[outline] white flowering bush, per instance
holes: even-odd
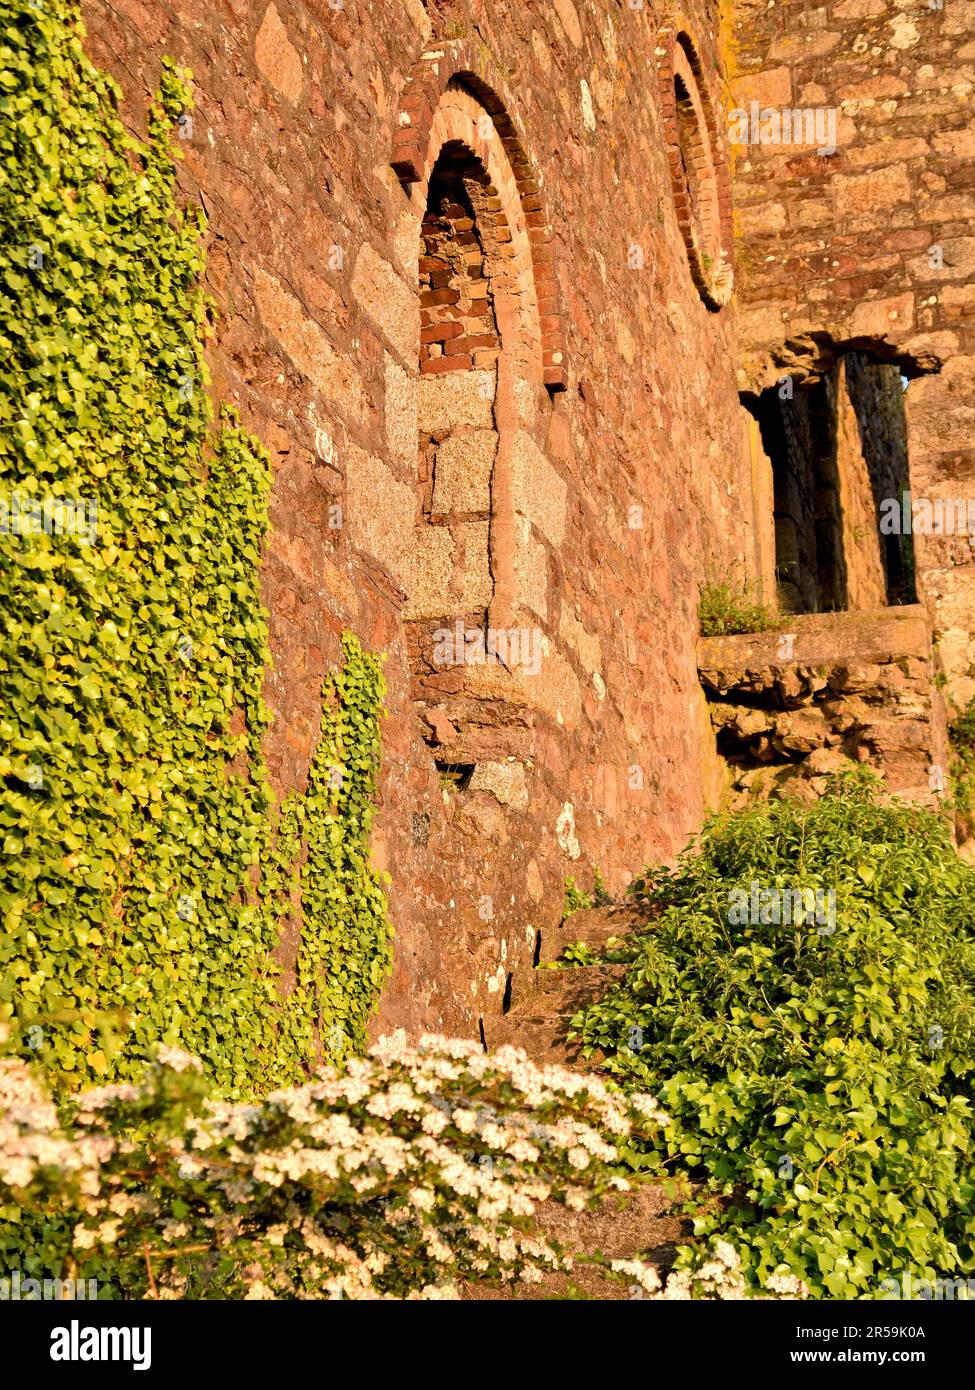
[[[416,1048],[390,1044],[302,1086],[279,1090],[254,1105],[212,1099],[196,1059],[164,1047],[140,1083],[90,1089],[57,1110],[28,1066],[15,1058],[0,1062],[0,1201],[20,1219],[6,1231],[6,1255],[19,1236],[21,1267],[46,1259],[46,1272],[92,1278],[125,1297],[450,1297],[461,1280],[533,1280],[571,1267],[571,1258],[535,1232],[532,1220],[540,1203],[553,1200],[577,1209],[628,1184],[620,1175],[617,1145],[667,1122],[650,1098],[625,1097],[591,1077],[533,1064],[511,1047],[489,1057],[475,1043],[424,1038]]]
[[[278,1090],[258,1103],[226,1103],[212,1097],[197,1058],[163,1047],[142,1081],[85,1091],[58,1110],[31,1069],[20,1059],[0,1060],[0,1199],[10,1220],[3,1238],[4,1254],[31,1273],[97,1280],[109,1297],[450,1298],[463,1282],[539,1282],[548,1273],[570,1274],[575,1259],[540,1233],[535,1220],[540,1204],[554,1201],[577,1211],[630,1185],[620,1172],[619,1146],[656,1132],[668,1120],[649,1096],[623,1094],[593,1077],[533,1063],[512,1047],[488,1056],[474,1043],[427,1036],[415,1048],[394,1042],[300,1087]],[[663,1287],[653,1267],[639,1260],[601,1261],[607,1275],[628,1286],[630,1297],[744,1297],[731,1247],[706,1257],[699,1275],[683,1272]]]

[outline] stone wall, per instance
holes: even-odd
[[[234,402],[271,451],[276,471],[264,581],[275,663],[266,691],[276,718],[268,749],[277,788],[301,786],[318,732],[320,687],[346,625],[388,656],[389,711],[376,858],[392,874],[391,915],[397,929],[395,968],[377,1026],[476,1033],[480,1016],[500,1009],[511,969],[530,960],[538,930],[558,919],[567,872],[586,888],[597,863],[614,891],[649,859],[670,856],[699,823],[714,753],[695,664],[697,588],[705,571],[754,573],[764,534],[754,519],[749,423],[738,399],[728,229],[715,14],[700,0],[689,6],[681,39],[663,11],[612,0],[469,4],[347,0],[231,0],[216,9],[200,0],[87,0],[90,51],[122,84],[124,118],[141,132],[164,54],[192,68],[197,107],[184,130],[181,194],[208,212],[208,289],[218,307],[211,355],[215,396]],[[541,661],[441,668],[416,625],[441,616],[539,635]],[[461,198],[431,208],[430,178],[444,149],[472,174]],[[687,171],[665,95],[679,73],[683,146],[716,165]],[[459,263],[443,266],[442,213],[471,260],[459,286]],[[659,87],[658,48],[671,65]],[[689,177],[698,203],[687,217]]]
[[[972,94],[975,89],[975,3],[964,0],[742,0],[736,5],[737,71],[732,93],[735,111],[833,111],[836,120],[834,154],[804,125],[801,144],[747,143],[736,147],[735,198],[741,242],[738,269],[743,345],[742,386],[749,391],[769,386],[785,371],[801,376],[827,368],[848,347],[865,348],[899,365],[912,379],[906,395],[911,485],[916,498],[975,498],[975,288],[975,237],[972,233],[975,180]],[[959,707],[975,694],[975,654],[970,617],[975,610],[975,555],[972,536],[914,536],[919,592],[933,615],[953,699]],[[775,135],[772,122],[758,123],[759,140]]]
[[[862,533],[902,464],[893,388],[904,370],[913,491],[975,491],[970,125],[972,2],[948,0],[938,12],[890,0],[738,5],[735,45],[713,0],[694,0],[681,10],[630,0],[313,0],[230,0],[217,11],[200,0],[83,0],[92,55],[121,82],[124,118],[141,133],[165,55],[193,69],[197,109],[182,125],[181,195],[207,210],[208,289],[218,308],[211,357],[215,397],[233,402],[273,455],[275,481],[264,580],[274,658],[266,692],[276,719],[267,750],[278,790],[302,786],[319,729],[321,684],[347,627],[388,656],[389,710],[375,860],[390,872],[397,958],[377,1026],[475,1033],[558,917],[567,873],[587,889],[596,864],[615,892],[647,861],[674,855],[726,781],[697,671],[697,593],[705,577],[733,578],[775,598],[774,475],[750,406],[786,372],[802,388],[819,380],[831,412],[840,575],[846,601],[868,607],[891,590],[890,555]],[[915,538],[920,594],[933,612],[956,703],[975,691],[971,614],[975,566],[968,537]],[[837,153],[759,146],[738,152],[734,183],[739,244],[734,246],[724,66],[734,46],[741,102],[837,105]],[[845,670],[862,663],[885,720],[904,652],[886,661],[844,647]],[[843,643],[867,640],[838,618]]]
[[[731,805],[744,805],[754,796],[787,795],[809,800],[823,793],[830,775],[865,763],[883,777],[887,790],[904,799],[937,806],[948,793],[946,729],[928,613],[920,604],[869,612],[792,616],[780,632],[702,639],[698,647],[701,675],[719,748],[727,763]]]

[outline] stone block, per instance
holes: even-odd
[[[528,783],[524,765],[513,760],[506,760],[502,762],[478,762],[469,786],[472,791],[488,791],[502,804],[516,810],[526,809],[529,800]]]
[[[299,300],[276,278],[259,269],[255,273],[254,284],[259,312],[264,325],[277,340],[297,369],[308,378],[314,389],[354,421],[361,423],[368,413],[367,397],[354,360],[336,350],[322,326],[312,318]]]
[[[354,445],[349,446],[346,464],[346,519],[353,544],[380,562],[400,587],[409,594],[413,580],[410,563],[410,546],[403,541],[416,531],[416,494],[412,486],[399,480],[383,462]]]
[[[447,617],[453,606],[449,597],[454,564],[454,544],[449,528],[422,524],[411,526],[411,533],[400,532],[396,542],[407,557],[407,600],[403,610],[404,620]]]
[[[560,546],[565,536],[568,488],[565,482],[532,438],[524,432],[519,432],[513,441],[511,462],[512,490],[515,511],[530,521],[553,546]]]
[[[466,426],[490,430],[494,424],[494,402],[496,386],[496,372],[492,370],[473,370],[465,372],[454,372],[439,376],[422,375],[418,383],[418,428],[422,434],[433,435]]]
[[[303,63],[300,55],[289,39],[288,33],[274,3],[267,7],[255,40],[255,59],[259,70],[268,83],[291,103],[296,103],[301,95],[303,84]]]
[[[400,356],[403,364],[412,368],[418,357],[419,347],[420,312],[416,293],[390,264],[379,255],[368,241],[364,241],[357,256],[352,281],[352,292],[373,324],[381,331]]]
[[[452,434],[438,446],[436,455],[432,509],[436,513],[465,512],[489,512],[491,502],[491,477],[497,446],[497,436],[494,430],[465,429]]]
[[[394,357],[387,352],[384,356],[384,415],[387,444],[392,458],[405,464],[411,473],[416,469],[418,445],[417,409],[418,393],[418,380],[416,375],[401,367]]]
[[[834,182],[837,215],[841,217],[857,216],[867,213],[875,214],[911,200],[911,184],[908,172],[902,163],[856,175],[838,175]]]

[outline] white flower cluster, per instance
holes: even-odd
[[[107,1135],[67,1137],[59,1130],[57,1109],[44,1092],[26,1063],[15,1059],[5,1059],[0,1064],[0,1187],[15,1191],[28,1188],[41,1172],[55,1172],[73,1177],[83,1192],[94,1193],[97,1189],[98,1166],[114,1151],[114,1141]]]
[[[664,1282],[654,1266],[635,1260],[612,1260],[609,1267],[615,1273],[630,1280],[631,1296],[640,1299],[679,1301],[695,1299],[729,1300],[736,1301],[757,1296],[745,1283],[738,1254],[728,1241],[718,1240],[702,1262],[694,1267],[672,1271]],[[807,1289],[804,1283],[793,1275],[779,1274],[768,1278],[762,1296],[793,1300],[806,1298]]]

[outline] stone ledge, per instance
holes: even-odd
[[[767,632],[700,638],[698,644],[698,667],[703,685],[716,691],[740,684],[742,673],[780,672],[808,666],[844,666],[867,663],[883,665],[906,658],[932,659],[932,632],[927,611],[921,603],[881,609],[814,614],[787,615],[781,628]],[[783,638],[794,636],[790,656],[784,655]]]

